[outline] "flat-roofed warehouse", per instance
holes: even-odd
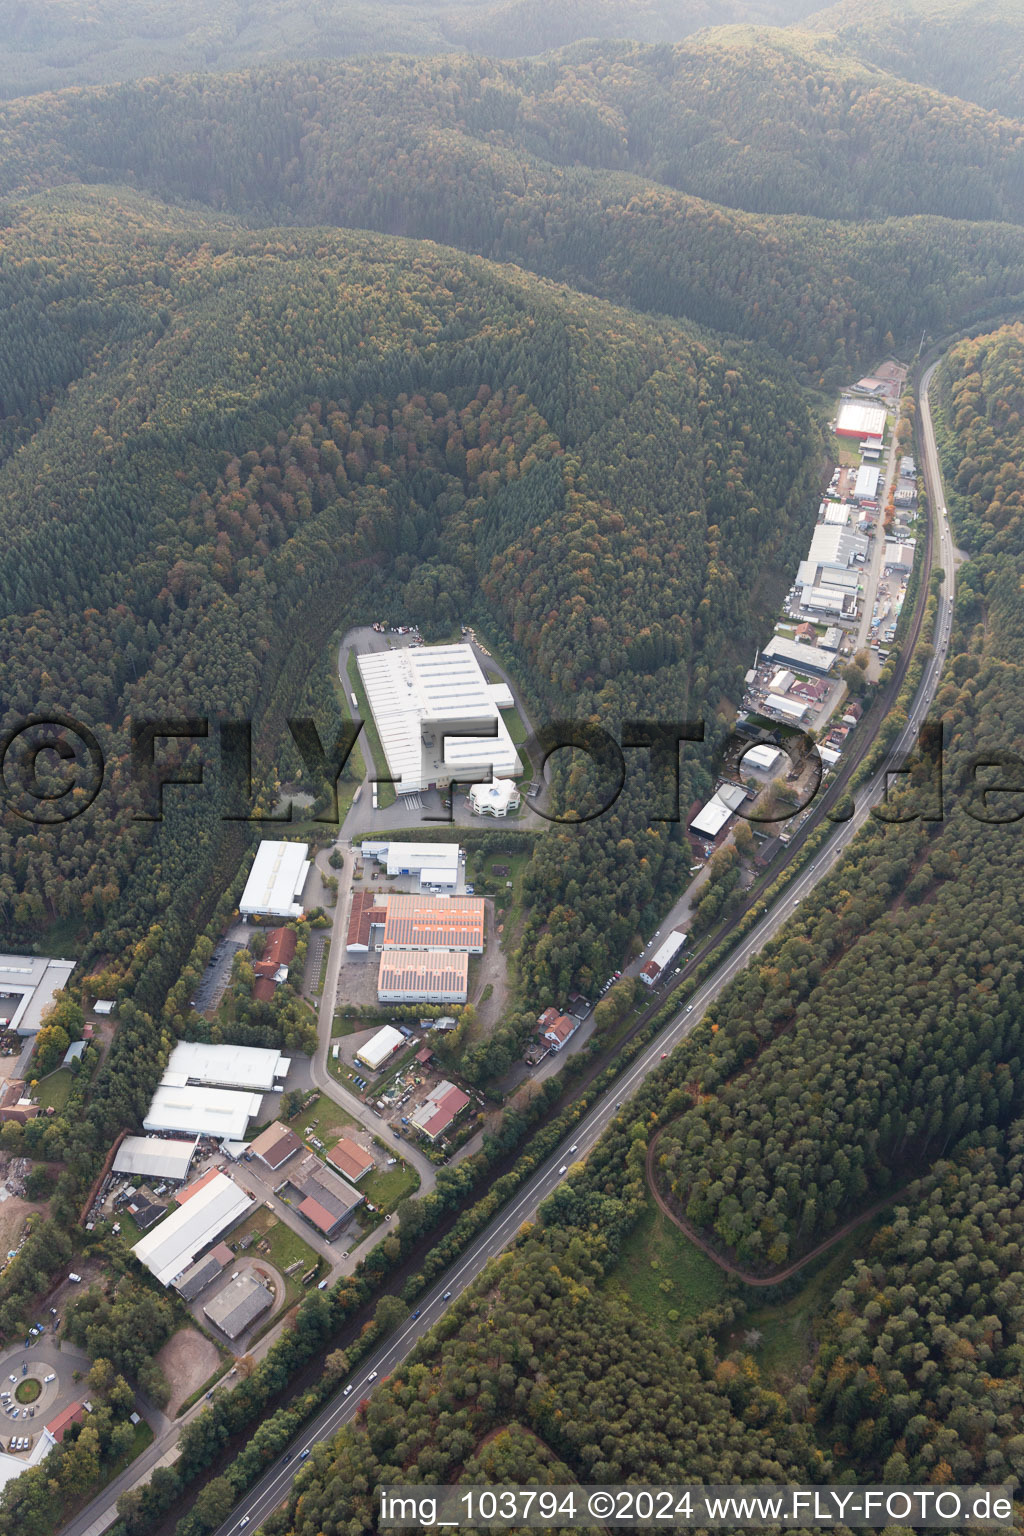
[[[887,417],[885,406],[864,401],[852,400],[843,400],[837,416],[835,432],[839,436],[861,439],[868,437],[881,437],[884,433]]]
[[[203,1306],[203,1313],[227,1338],[235,1339],[273,1306],[274,1297],[265,1284],[248,1274],[242,1274],[233,1279]]]
[[[470,645],[405,648],[358,655],[357,662],[386,760],[399,793],[407,794],[446,784],[453,778],[515,777],[523,769],[504,721],[493,686],[488,684]]]
[[[281,918],[300,916],[302,912],[300,896],[310,869],[309,846],[303,843],[263,840],[259,846],[239,904],[239,911],[244,916],[267,916]]]
[[[468,953],[427,950],[392,950],[382,952],[378,977],[378,1001],[465,1003],[468,993]]]
[[[784,755],[780,749],[768,743],[758,743],[743,752],[740,765],[741,771],[747,767],[751,767],[765,771],[771,771]]]
[[[126,1136],[117,1150],[112,1167],[114,1173],[179,1182],[186,1180],[198,1143],[198,1136],[186,1140],[151,1136]]]
[[[766,660],[796,668],[799,672],[809,670],[822,673],[830,673],[834,670],[835,654],[831,651],[825,652],[817,647],[789,640],[782,636],[774,636],[765,647],[762,654]]]
[[[458,843],[433,843],[366,841],[361,845],[364,856],[375,858],[385,868],[387,876],[417,875],[422,886],[435,886],[454,890],[458,881],[461,849]]]
[[[38,1033],[55,996],[64,988],[78,961],[2,953],[0,957],[0,1022],[22,1037]]]
[[[391,1025],[385,1025],[355,1052],[355,1059],[372,1071],[378,1070],[405,1042],[405,1037]]]
[[[242,1089],[253,1092],[270,1093],[282,1088],[290,1067],[289,1059],[276,1049],[243,1046],[180,1042],[173,1049],[161,1082],[165,1086],[183,1086],[187,1084]]]
[[[485,906],[483,898],[472,896],[445,896],[391,895],[388,900],[381,947],[385,951],[395,949],[433,949],[464,950],[470,953],[483,953]]]
[[[250,1120],[258,1116],[263,1094],[193,1086],[160,1084],[143,1121],[146,1132],[177,1132],[185,1134],[210,1136],[218,1139],[243,1140]]]
[[[202,1180],[191,1193],[183,1190],[184,1203],[137,1243],[132,1250],[139,1262],[146,1266],[161,1285],[168,1285],[192,1264],[198,1254],[241,1220],[256,1203],[256,1199],[220,1172],[214,1171],[214,1177]]]
[[[747,798],[745,788],[732,784],[722,784],[689,824],[690,829],[706,840],[715,840],[724,829],[731,818]]]

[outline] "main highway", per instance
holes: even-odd
[[[954,595],[956,556],[948,521],[928,397],[935,363],[922,376],[919,399],[924,475],[933,522],[933,563],[944,570],[932,649],[905,725],[882,765],[856,792],[854,813],[837,825],[830,839],[764,914],[744,940],[706,980],[535,1173],[511,1203],[500,1211],[441,1280],[419,1300],[415,1314],[358,1366],[357,1371],[238,1503],[215,1536],[230,1536],[246,1526],[249,1536],[262,1521],[285,1501],[312,1448],[354,1418],[362,1401],[406,1360],[418,1342],[480,1274],[489,1261],[503,1251],[563,1179],[572,1178],[572,1164],[585,1158],[605,1129],[667,1054],[690,1034],[707,1009],[760,949],[771,940],[832,868],[885,795],[888,774],[912,753],[918,731],[934,698],[949,643]],[[97,1536],[116,1515],[112,1506],[100,1511],[101,1497],[68,1530],[64,1536]]]

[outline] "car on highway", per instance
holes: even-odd
[[[451,1299],[452,1293],[450,1290],[444,1293],[442,1300],[446,1301]]]
[[[239,1529],[243,1528],[249,1524],[251,1516],[247,1515],[239,1522]]]
[[[568,1170],[567,1165],[562,1165],[558,1171],[560,1176],[566,1174]]]
[[[421,1309],[416,1309],[412,1314],[413,1321],[419,1318],[421,1314]]]
[[[575,1153],[578,1149],[578,1144],[572,1144],[568,1150],[570,1154]]]
[[[667,1059],[669,1053],[665,1052],[661,1052],[661,1059],[663,1060]]]
[[[302,1452],[300,1456],[300,1460],[305,1460],[310,1456],[311,1452],[311,1448],[307,1448]]]
[[[353,1390],[353,1384],[349,1383],[344,1389],[343,1396],[349,1396]]]
[[[367,1380],[369,1381],[373,1381],[377,1379],[379,1373],[376,1369],[368,1375]]]
[[[693,1004],[687,1006],[685,1012],[688,1014],[692,1011]]]
[[[285,1453],[282,1461],[286,1463],[291,1460],[294,1453],[290,1451]]]

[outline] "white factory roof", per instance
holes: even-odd
[[[772,692],[785,692],[795,683],[795,675],[787,669],[778,669],[772,678],[769,687]]]
[[[511,688],[504,682],[488,684],[488,690],[493,701],[499,709],[514,708],[514,698]]]
[[[195,1135],[206,1135],[219,1139],[244,1139],[249,1120],[258,1116],[262,1094],[218,1088],[168,1085],[160,1084],[143,1121],[146,1132],[176,1132]]]
[[[364,852],[380,848],[376,855],[385,866],[388,875],[396,875],[405,872],[418,873],[424,884],[433,882],[445,884],[455,883],[458,874],[460,847],[459,843],[434,843],[393,842],[380,845],[363,844]]]
[[[855,484],[854,495],[855,499],[863,499],[874,500],[877,496],[881,473],[877,467],[864,464],[858,471]]]
[[[783,754],[780,749],[765,743],[760,743],[747,750],[742,756],[742,767],[749,766],[767,771],[772,769]]]
[[[198,1254],[228,1228],[235,1224],[256,1200],[222,1173],[214,1177],[135,1245],[132,1251],[140,1262],[146,1266],[161,1284],[168,1285],[192,1263]]]
[[[290,1061],[277,1049],[187,1042],[180,1042],[173,1049],[161,1082],[165,1086],[185,1086],[189,1081],[208,1086],[243,1089],[251,1092],[270,1093],[281,1087],[290,1067]]]
[[[834,766],[840,759],[842,753],[826,746],[819,745],[817,749],[822,760],[827,766]]]
[[[65,986],[78,961],[2,953],[0,957],[0,998],[5,996],[15,1002],[8,1028],[24,1036],[37,1033],[54,998]]]
[[[803,597],[803,606],[809,610],[839,613],[843,612],[846,599],[846,592],[826,586],[816,586],[806,590]]]
[[[356,1058],[371,1070],[376,1070],[401,1046],[405,1043],[405,1037],[391,1025],[386,1025],[356,1052]]]
[[[120,1144],[112,1166],[112,1172],[136,1175],[142,1178],[152,1177],[183,1181],[186,1177],[198,1143],[198,1137],[189,1140],[171,1139],[152,1136],[127,1136]]]
[[[495,775],[513,777],[523,770],[498,705],[470,645],[407,648],[359,655],[357,661],[388,766],[400,793],[415,792],[438,780],[484,773],[489,766]],[[442,745],[442,733],[457,726],[479,732],[479,736],[449,736]]]
[[[824,513],[824,521],[827,526],[844,526],[848,523],[851,509],[848,504],[836,502],[826,502]]]
[[[886,421],[886,410],[884,406],[861,401],[845,400],[841,404],[836,422],[836,431],[865,437],[884,435]]]
[[[799,721],[803,719],[807,712],[807,705],[780,695],[769,694],[765,701],[765,707],[791,719]]]
[[[242,915],[259,915],[286,918],[300,915],[302,910],[299,898],[310,867],[308,844],[278,841],[261,841],[239,905]]]
[[[746,799],[745,790],[740,786],[736,785],[722,784],[689,825],[691,829],[706,837],[713,838],[721,831],[735,811]]]
[[[678,929],[674,929],[664,940],[652,956],[648,963],[657,966],[660,971],[671,961],[686,942],[689,935]]]
[[[764,648],[763,655],[765,659],[794,666],[799,670],[811,670],[824,673],[832,672],[836,656],[830,652],[824,653],[815,646],[791,640],[784,636],[775,635]]]
[[[849,566],[855,555],[867,555],[868,542],[865,536],[840,527],[818,524],[813,531],[807,559],[811,562],[827,565]]]
[[[819,641],[820,647],[830,650],[837,651],[841,648],[844,632],[840,627],[827,627],[825,634]]]

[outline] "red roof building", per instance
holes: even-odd
[[[376,1165],[372,1155],[350,1138],[343,1136],[327,1154],[327,1160],[353,1183],[357,1182]]]
[[[546,1027],[543,1033],[544,1040],[549,1043],[552,1052],[557,1052],[563,1047],[579,1027],[580,1021],[570,1015],[557,1015],[554,1021]]]
[[[81,1423],[85,1415],[85,1405],[81,1402],[74,1402],[69,1405],[50,1422],[44,1426],[45,1432],[55,1443],[60,1443],[72,1425]]]

